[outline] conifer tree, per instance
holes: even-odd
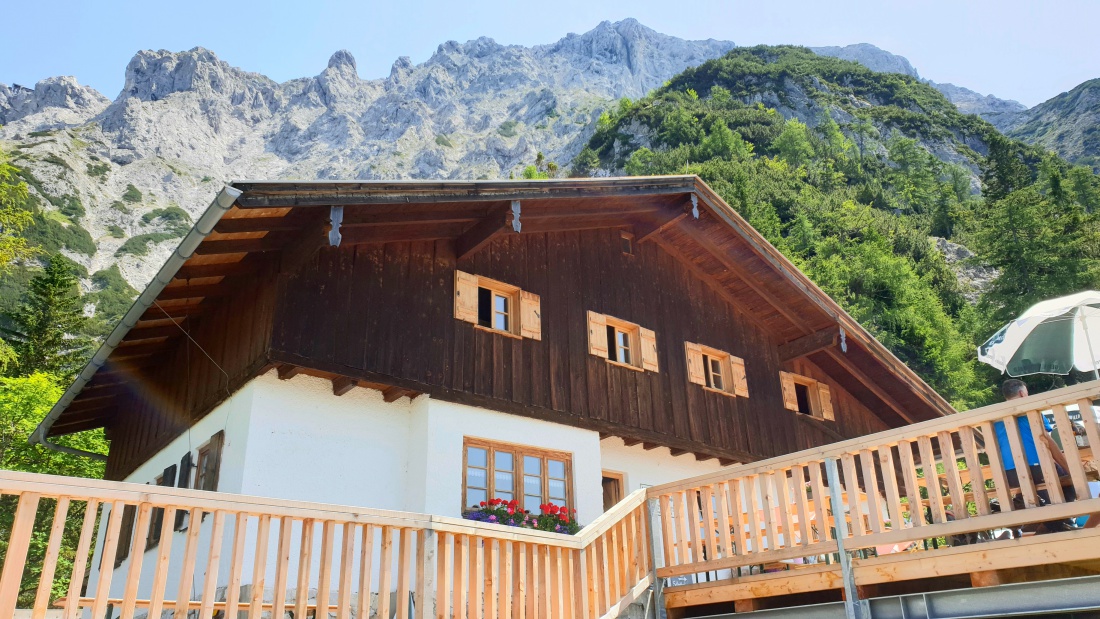
[[[83,315],[80,294],[72,263],[60,255],[52,255],[43,270],[31,280],[25,300],[18,309],[7,317],[9,324],[4,330],[4,337],[18,356],[9,373],[16,376],[25,376],[38,371],[50,373],[63,379],[72,378],[85,361],[91,344],[85,333],[87,318]]]

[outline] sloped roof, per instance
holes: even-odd
[[[792,356],[804,354],[859,399],[895,426],[955,412],[952,406],[877,341],[695,175],[676,176],[518,181],[428,182],[414,181],[234,182],[224,188],[32,436],[32,441],[103,426],[109,422],[128,378],[157,362],[185,334],[178,324],[197,320],[235,292],[234,279],[256,273],[268,260],[301,261],[327,242],[332,206],[342,206],[341,242],[351,244],[392,241],[454,239],[457,255],[476,250],[511,225],[513,200],[522,204],[521,233],[633,226],[639,242],[654,242],[686,264],[751,319],[772,333]],[[845,347],[834,346],[839,335]]]

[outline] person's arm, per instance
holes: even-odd
[[[1062,469],[1068,473],[1069,469],[1069,465],[1067,459],[1060,449],[1057,444],[1049,434],[1043,433],[1042,439],[1048,448],[1054,460]],[[1068,440],[1074,440],[1072,433],[1069,433]]]

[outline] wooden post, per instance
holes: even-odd
[[[418,543],[417,594],[416,602],[420,608],[416,615],[418,619],[430,619],[436,615],[436,578],[438,570],[438,563],[437,551],[438,545],[437,534],[434,530],[424,529],[418,531]]]
[[[839,477],[836,458],[826,458],[825,463],[827,479],[829,487],[830,501],[836,525],[836,539],[842,572],[845,609],[846,619],[863,619],[851,563],[851,559],[844,547],[844,541],[849,535],[845,524],[844,511],[844,504],[841,497]],[[853,519],[858,518],[859,514],[852,514]]]

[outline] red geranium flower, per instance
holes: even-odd
[[[480,504],[481,507],[485,507],[487,505],[486,501],[481,501]]]
[[[564,523],[568,523],[569,521],[569,515],[563,512],[559,515],[559,519]]]

